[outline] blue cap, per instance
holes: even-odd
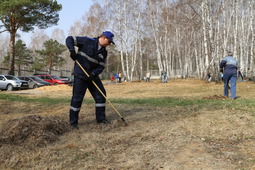
[[[109,31],[106,31],[101,34],[105,36],[110,40],[110,43],[115,44],[113,41],[114,34]]]

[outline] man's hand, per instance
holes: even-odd
[[[93,79],[97,76],[93,73],[94,72],[90,73],[88,79],[92,81],[93,80],[95,80]]]
[[[223,72],[223,68],[220,68],[220,72],[224,73]]]
[[[71,50],[70,52],[70,56],[74,62],[77,58],[77,55],[75,51],[76,50]]]

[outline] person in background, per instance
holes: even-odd
[[[122,75],[122,73],[120,71],[118,74],[119,79],[119,83],[121,83]]]
[[[113,76],[111,76],[111,79],[110,79],[112,83],[115,79],[115,77]]]
[[[227,56],[222,59],[220,63],[220,70],[223,74],[224,84],[224,96],[228,97],[229,95],[229,84],[230,82],[230,87],[231,97],[234,101],[236,98],[236,85],[237,77],[238,63],[236,59],[234,57],[233,59],[233,54],[230,50],[227,54]]]
[[[146,76],[146,82],[150,82],[150,76],[151,76],[149,71],[148,73],[147,71]]]
[[[208,81],[210,84],[211,80],[212,77],[210,72],[209,71],[207,75],[208,77]]]
[[[99,77],[103,70],[104,70],[107,57],[107,52],[106,47],[110,45],[110,44],[114,44],[113,39],[114,35],[109,31],[105,31],[99,37],[93,38],[76,36],[68,36],[66,39],[66,45],[70,52],[70,56],[73,60],[78,61],[85,70],[89,75],[89,76],[86,75],[76,62],[75,62],[74,67],[74,74],[73,95],[71,100],[70,113],[69,111],[70,124],[73,129],[78,129],[78,124],[79,114],[84,97],[87,89],[89,90],[95,101],[95,105],[96,119],[97,123],[109,124],[110,122],[106,119],[105,110],[105,104],[106,100],[100,92],[93,83],[93,81],[106,96],[106,92],[102,83]],[[78,52],[75,51],[75,46],[78,47]]]
[[[161,72],[161,78],[163,83],[167,83],[167,72],[163,70]]]
[[[119,76],[118,75],[120,74],[117,73],[113,75],[115,75],[116,84],[117,83],[119,82]]]

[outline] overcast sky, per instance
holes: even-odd
[[[73,24],[76,21],[80,20],[85,13],[89,11],[90,6],[93,4],[92,0],[58,0],[56,1],[60,4],[62,4],[62,9],[59,13],[59,16],[60,18],[57,26],[53,26],[45,30],[48,36],[51,36],[51,32],[55,29],[58,28],[64,30],[65,35],[67,36],[70,28]],[[27,33],[17,32],[21,35],[21,39],[27,43],[29,43],[32,32]]]

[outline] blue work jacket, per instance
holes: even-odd
[[[98,44],[99,38],[100,37],[94,38],[84,37],[80,37],[68,36],[66,39],[66,45],[69,50],[70,51],[75,50],[75,46],[78,47],[77,58],[77,60],[88,73],[89,74],[93,73],[94,75],[98,76],[104,70],[106,62],[107,56],[107,51],[105,47],[100,47],[102,48],[98,49],[99,43]],[[87,76],[79,66],[76,62],[74,68],[74,76],[76,76],[82,78],[86,78]]]
[[[234,58],[231,56],[226,56],[228,57],[224,57],[221,62],[220,64],[220,68],[224,68],[224,72],[223,73],[224,75],[228,75],[237,74],[238,64],[238,63],[235,58]]]

